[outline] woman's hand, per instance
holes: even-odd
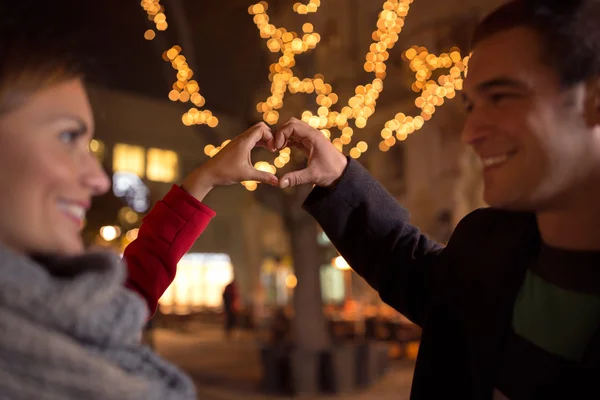
[[[266,124],[261,122],[235,138],[216,155],[204,164],[196,169],[185,178],[181,186],[185,190],[200,201],[216,186],[226,186],[245,181],[256,181],[274,186],[279,186],[278,178],[272,174],[254,169],[251,160],[251,152],[256,146],[265,147],[274,152],[273,134]]]

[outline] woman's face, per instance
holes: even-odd
[[[84,248],[80,232],[86,213],[90,206],[92,197],[106,192],[110,186],[109,179],[89,149],[89,143],[93,135],[93,117],[89,101],[82,82],[78,79],[72,79],[32,94],[23,105],[0,116],[0,242],[16,251],[27,254],[51,254],[72,255],[82,252]]]

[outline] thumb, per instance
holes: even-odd
[[[254,170],[250,175],[248,180],[259,181],[257,182],[268,184],[274,186],[279,186],[279,179],[274,175],[270,173],[262,171],[257,170],[253,168]]]
[[[283,176],[280,180],[280,187],[282,188],[293,187],[304,184],[313,183],[314,177],[310,167],[301,170],[288,173]]]

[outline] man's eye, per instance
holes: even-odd
[[[511,99],[516,97],[517,96],[511,93],[494,93],[490,95],[490,97],[491,101],[495,104],[497,104],[505,100]]]

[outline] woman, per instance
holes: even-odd
[[[196,397],[192,383],[183,373],[140,345],[141,330],[149,315],[155,311],[158,299],[174,278],[177,263],[205,228],[214,213],[200,202],[214,186],[232,184],[244,180],[256,180],[277,185],[277,177],[251,168],[249,153],[256,144],[272,147],[272,136],[266,125],[258,124],[234,140],[215,157],[188,176],[181,186],[174,186],[146,217],[137,239],[125,251],[125,264],[108,253],[85,253],[79,231],[92,198],[109,190],[109,180],[88,148],[94,129],[92,114],[76,59],[57,45],[63,43],[55,37],[29,36],[17,29],[19,22],[11,20],[11,27],[0,27],[0,231],[0,397],[13,399],[191,399]]]

